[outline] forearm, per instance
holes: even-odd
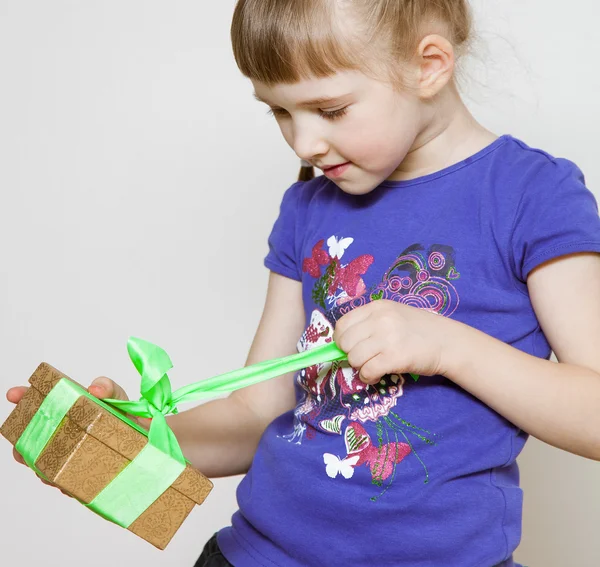
[[[527,354],[466,325],[452,321],[454,327],[448,335],[447,352],[443,363],[444,375],[489,406],[521,429],[547,443],[575,454],[600,461],[600,374],[584,367],[547,361]]]
[[[185,457],[196,468],[209,478],[223,477],[246,473],[250,466],[259,441],[266,426],[249,408],[234,397],[228,397],[211,401],[167,418],[168,423],[177,438]]]
[[[167,417],[168,422],[178,440],[187,459],[206,476],[214,478],[246,473],[250,467],[260,439],[268,425],[278,416],[293,409],[296,403],[292,373],[235,391],[229,397],[208,402],[179,414]],[[305,316],[302,298],[302,283],[271,272],[265,306],[245,364],[249,365],[290,355],[295,352],[298,339],[304,328]]]

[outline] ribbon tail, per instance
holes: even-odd
[[[144,399],[138,401],[134,401],[114,399],[104,399],[103,401],[122,411],[136,416],[149,418],[154,416],[150,411],[148,401]]]
[[[155,447],[164,453],[169,455],[179,462],[185,465],[186,462],[179,444],[173,432],[167,424],[165,416],[159,412],[154,412],[148,435],[148,442]]]
[[[208,395],[230,392],[279,376],[314,365],[345,359],[347,355],[333,342],[325,345],[286,357],[254,364],[234,371],[198,382],[179,389],[173,393],[173,401],[175,405],[181,402],[190,401],[204,398]]]

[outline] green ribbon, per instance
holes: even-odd
[[[282,358],[266,361],[252,365],[189,385],[172,392],[171,385],[167,373],[173,366],[169,357],[163,349],[151,343],[131,336],[127,346],[131,360],[141,376],[141,398],[137,401],[128,401],[105,398],[105,402],[129,414],[152,419],[148,435],[149,443],[181,462],[186,462],[174,434],[167,424],[165,415],[178,413],[177,405],[184,402],[195,401],[234,391],[272,378],[316,364],[344,360],[347,355],[333,342],[320,347]]]
[[[137,402],[112,399],[99,400],[77,385],[66,379],[61,379],[47,396],[16,444],[16,448],[31,468],[45,478],[34,464],[69,410],[80,396],[84,395],[149,438],[144,449],[87,506],[105,518],[127,528],[179,477],[187,463],[175,436],[166,421],[166,415],[179,413],[176,406],[180,403],[203,399],[230,392],[317,364],[347,360],[347,356],[334,342],[290,356],[258,363],[186,386],[173,392],[167,373],[173,366],[168,354],[158,346],[138,338],[130,337],[127,346],[130,358],[141,376],[141,397]],[[152,419],[148,432],[121,412]],[[420,377],[411,373],[415,382]]]
[[[79,390],[84,390],[73,383],[65,380],[60,380],[46,397],[18,440],[15,445],[15,449],[22,455],[27,465],[43,478],[48,479],[36,468],[35,464],[48,442],[72,406],[80,396]]]
[[[128,401],[109,399],[104,400],[126,412],[141,417],[155,418],[177,412],[177,407],[179,403],[203,399],[230,392],[317,364],[347,360],[347,354],[333,342],[299,353],[282,358],[270,360],[255,364],[224,374],[197,382],[181,388],[172,393],[171,385],[166,372],[172,368],[172,364],[167,354],[160,347],[138,338],[132,337],[128,342],[129,354],[142,379],[141,386],[142,398],[138,401]],[[418,381],[419,375],[411,374],[414,380]],[[154,438],[150,426],[150,439]],[[157,428],[163,428],[161,420]],[[160,440],[156,439],[159,447]]]
[[[103,517],[123,527],[127,528],[177,479],[185,468],[185,462],[182,463],[148,443],[137,456],[89,504],[82,503]],[[28,466],[44,479],[48,480],[35,464],[46,446],[66,416],[70,409],[81,396],[85,396],[145,435],[147,432],[125,416],[118,410],[91,395],[83,388],[71,381],[63,378],[58,382],[44,399],[15,445],[16,450],[22,455]]]

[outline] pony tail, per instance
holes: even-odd
[[[304,182],[312,180],[315,176],[314,167],[308,162],[304,160],[301,160],[301,166],[299,174],[298,181],[304,181]]]

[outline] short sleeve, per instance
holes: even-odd
[[[306,182],[297,182],[285,191],[280,207],[279,215],[274,224],[268,240],[269,251],[264,260],[264,265],[270,270],[279,274],[298,281],[302,281],[302,273],[300,264],[298,247],[301,237],[298,232],[302,224],[302,192]]]
[[[569,254],[585,252],[600,252],[600,218],[598,212],[598,204],[592,192],[586,187],[583,174],[572,162],[562,159],[552,159],[527,183],[514,222],[511,239],[513,266],[517,277],[524,282],[533,269],[545,262]]]

